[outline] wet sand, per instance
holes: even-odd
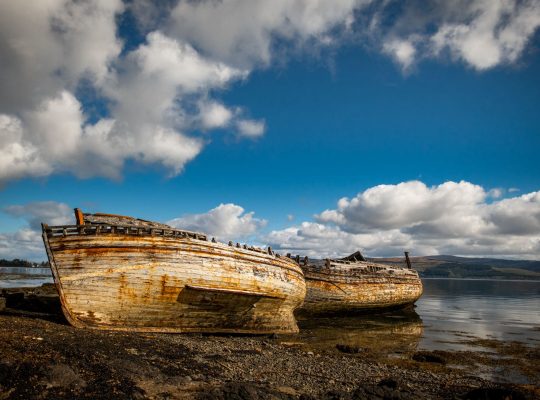
[[[58,398],[251,399],[417,399],[421,398],[440,399],[468,398],[473,399],[531,399],[539,397],[540,348],[493,340],[478,342],[478,351],[444,351],[416,352],[413,346],[404,350],[400,357],[368,348],[365,344],[347,340],[346,336],[336,336],[323,346],[309,343],[310,328],[306,328],[304,336],[229,336],[192,334],[184,335],[127,333],[76,329],[68,325],[62,316],[55,293],[46,288],[24,290],[23,296],[5,293],[8,308],[0,314],[0,399]],[[527,376],[531,385],[492,382],[483,372],[485,368],[505,367]]]

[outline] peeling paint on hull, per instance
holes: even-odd
[[[344,264],[339,261],[328,266],[306,265],[302,267],[306,279],[307,293],[301,311],[312,313],[351,312],[358,311],[379,310],[389,308],[397,308],[412,304],[422,295],[423,287],[416,271],[406,269],[389,267],[385,265],[365,262],[356,262]]]
[[[133,235],[121,233],[72,234],[52,235],[49,227],[44,227],[43,238],[65,316],[71,324],[77,327],[138,331],[175,332],[292,333],[299,331],[292,312],[303,300],[307,291],[301,267],[287,258],[188,237],[169,237],[148,235]],[[81,226],[70,227],[81,231]]]

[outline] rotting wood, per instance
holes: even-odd
[[[422,294],[423,288],[417,272],[411,269],[395,267],[387,265],[365,261],[358,261],[361,254],[357,252],[349,256],[339,260],[326,259],[301,265],[306,279],[307,293],[301,310],[311,313],[320,313],[374,310],[404,306],[414,303]]]
[[[403,253],[405,254],[406,262],[408,269],[412,269],[411,260],[410,262],[409,253],[410,252],[406,251]]]
[[[299,331],[292,312],[304,300],[306,289],[302,271],[295,262],[260,249],[228,245],[208,240],[204,234],[174,229],[168,226],[156,226],[148,221],[140,225],[133,222],[139,220],[101,214],[94,220],[90,214],[84,214],[84,230],[79,226],[43,227],[43,239],[64,313],[69,322],[74,326],[103,329],[170,332],[290,333]],[[110,224],[102,218],[121,218],[121,224]]]
[[[84,217],[82,212],[79,208],[75,208],[75,212],[76,224],[79,225],[83,225],[84,223]]]
[[[348,256],[341,259],[339,260],[342,261],[366,261],[366,260],[360,251],[356,251],[356,252]]]

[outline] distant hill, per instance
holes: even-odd
[[[438,255],[436,256],[411,257],[413,268],[420,272],[421,277],[475,278],[516,279],[536,279],[540,280],[540,261],[526,260],[513,260],[490,258],[473,258],[444,255]],[[374,258],[373,261],[395,265],[404,266],[405,262],[404,258]]]

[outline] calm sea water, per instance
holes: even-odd
[[[517,341],[533,345],[540,345],[540,281],[518,281],[458,279],[424,279],[424,294],[417,304],[416,311],[422,320],[424,331],[419,346],[423,348],[455,349],[464,338],[472,337],[508,341]]]
[[[0,267],[0,288],[25,287],[36,287],[41,285],[44,283],[52,283],[53,281],[52,274],[50,268],[32,268],[10,267]]]
[[[417,303],[414,312],[393,312],[384,314],[334,318],[300,319],[299,324],[302,333],[294,339],[307,343],[313,347],[334,347],[338,343],[352,344],[364,347],[378,347],[385,351],[398,353],[423,349],[429,350],[438,349],[459,350],[467,348],[467,340],[478,338],[520,342],[530,345],[540,346],[540,281],[524,281],[461,279],[423,279],[424,293]],[[0,268],[0,288],[37,286],[53,281],[49,268]]]
[[[413,311],[397,311],[376,315],[351,316],[347,317],[309,318],[299,320],[300,335],[285,338],[290,343],[321,351],[337,351],[336,345],[347,345],[360,348],[361,354],[382,357],[410,358],[415,351],[428,350],[471,351],[481,357],[467,361],[467,353],[462,353],[464,358],[460,364],[452,367],[461,369],[470,374],[494,381],[527,384],[538,384],[540,378],[523,369],[535,361],[523,358],[517,353],[507,353],[503,348],[517,342],[532,350],[540,348],[540,281],[467,280],[463,279],[425,279],[424,284],[424,293]],[[499,351],[498,343],[506,344]]]
[[[300,340],[314,348],[328,349],[338,344],[348,344],[388,354],[397,354],[420,350],[471,350],[471,341],[478,339],[495,339],[505,341],[515,341],[534,346],[540,346],[540,281],[519,281],[448,279],[425,279],[423,295],[412,312],[397,311],[378,315],[364,315],[356,316],[300,319],[299,324],[301,329]]]

